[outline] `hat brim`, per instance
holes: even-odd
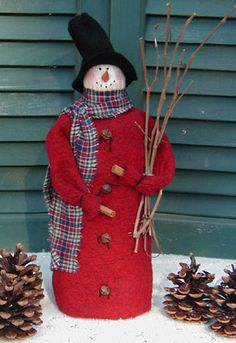
[[[128,86],[132,81],[137,80],[137,75],[135,70],[133,66],[122,54],[115,52],[106,52],[97,55],[88,60],[85,61],[87,62],[82,62],[82,64],[78,75],[72,84],[73,88],[82,93],[84,88],[83,85],[83,81],[84,77],[89,69],[94,66],[96,65],[103,64],[108,64],[118,66],[123,72],[125,76],[126,80],[126,86]]]

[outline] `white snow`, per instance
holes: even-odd
[[[217,343],[232,342],[231,339],[219,337],[209,329],[208,325],[204,324],[193,324],[170,319],[167,317],[162,308],[162,303],[165,292],[163,288],[172,284],[167,280],[167,275],[171,272],[176,272],[180,270],[179,262],[185,262],[189,264],[190,260],[188,256],[172,255],[163,255],[153,259],[154,280],[153,301],[152,311],[133,319],[113,321],[114,320],[93,320],[72,318],[61,313],[56,306],[51,285],[51,273],[49,269],[50,257],[49,253],[38,253],[37,263],[41,266],[44,281],[45,297],[42,302],[43,310],[43,324],[37,327],[38,331],[36,335],[25,340],[26,343],[47,343],[51,342],[64,343],[170,343],[207,343],[212,342]],[[220,281],[224,268],[228,267],[235,261],[224,259],[217,259],[201,257],[196,257],[197,262],[201,264],[200,270],[206,270],[217,275],[212,285]]]

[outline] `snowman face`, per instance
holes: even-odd
[[[125,83],[126,83],[124,74],[119,67],[113,65],[105,64],[100,64],[102,65],[97,65],[89,69],[84,78],[84,88],[93,90],[98,91],[105,91],[120,90],[125,88]]]

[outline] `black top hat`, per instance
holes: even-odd
[[[83,91],[83,79],[87,71],[92,67],[99,64],[109,64],[117,66],[122,70],[126,78],[126,85],[128,85],[137,78],[136,72],[133,66],[124,56],[119,53],[115,52],[111,43],[105,32],[99,24],[90,16],[86,13],[80,14],[71,19],[69,23],[68,30],[83,59],[79,73],[77,77],[72,84],[73,88],[82,93]]]

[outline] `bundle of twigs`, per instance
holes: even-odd
[[[185,53],[185,49],[178,51],[182,39],[189,26],[196,15],[194,12],[185,22],[180,32],[173,49],[169,64],[167,61],[170,38],[171,6],[168,2],[166,5],[167,12],[166,19],[166,31],[163,56],[160,55],[157,38],[154,38],[156,58],[156,63],[155,74],[151,83],[148,79],[145,52],[144,39],[140,37],[140,46],[146,92],[146,112],[144,137],[145,155],[145,175],[152,175],[153,171],[154,163],[159,145],[167,126],[170,117],[174,110],[176,105],[191,86],[192,82],[191,80],[184,89],[180,91],[189,69],[196,55],[199,51],[208,41],[219,28],[224,25],[226,21],[236,9],[236,5],[232,7],[213,29],[207,34],[205,38],[196,48],[191,54],[187,63],[183,64],[183,58]],[[138,252],[139,240],[140,236],[144,234],[144,248],[146,251],[146,234],[152,235],[154,241],[158,251],[162,252],[155,230],[153,218],[160,203],[162,195],[162,189],[157,196],[153,206],[151,208],[150,196],[143,195],[138,210],[133,235],[136,241],[135,245],[134,252]],[[160,96],[157,103],[155,124],[152,130],[150,138],[148,135],[149,129],[150,103],[150,96],[153,86],[158,82],[162,82],[161,92]],[[166,102],[166,97],[167,89],[173,79],[174,83],[174,88],[166,110],[163,109]],[[159,78],[159,73],[161,58],[163,58],[163,77],[162,81]],[[176,59],[177,53],[179,54],[175,70],[173,70]],[[158,24],[153,28],[157,33],[159,26]],[[164,118],[160,125],[160,117]]]

